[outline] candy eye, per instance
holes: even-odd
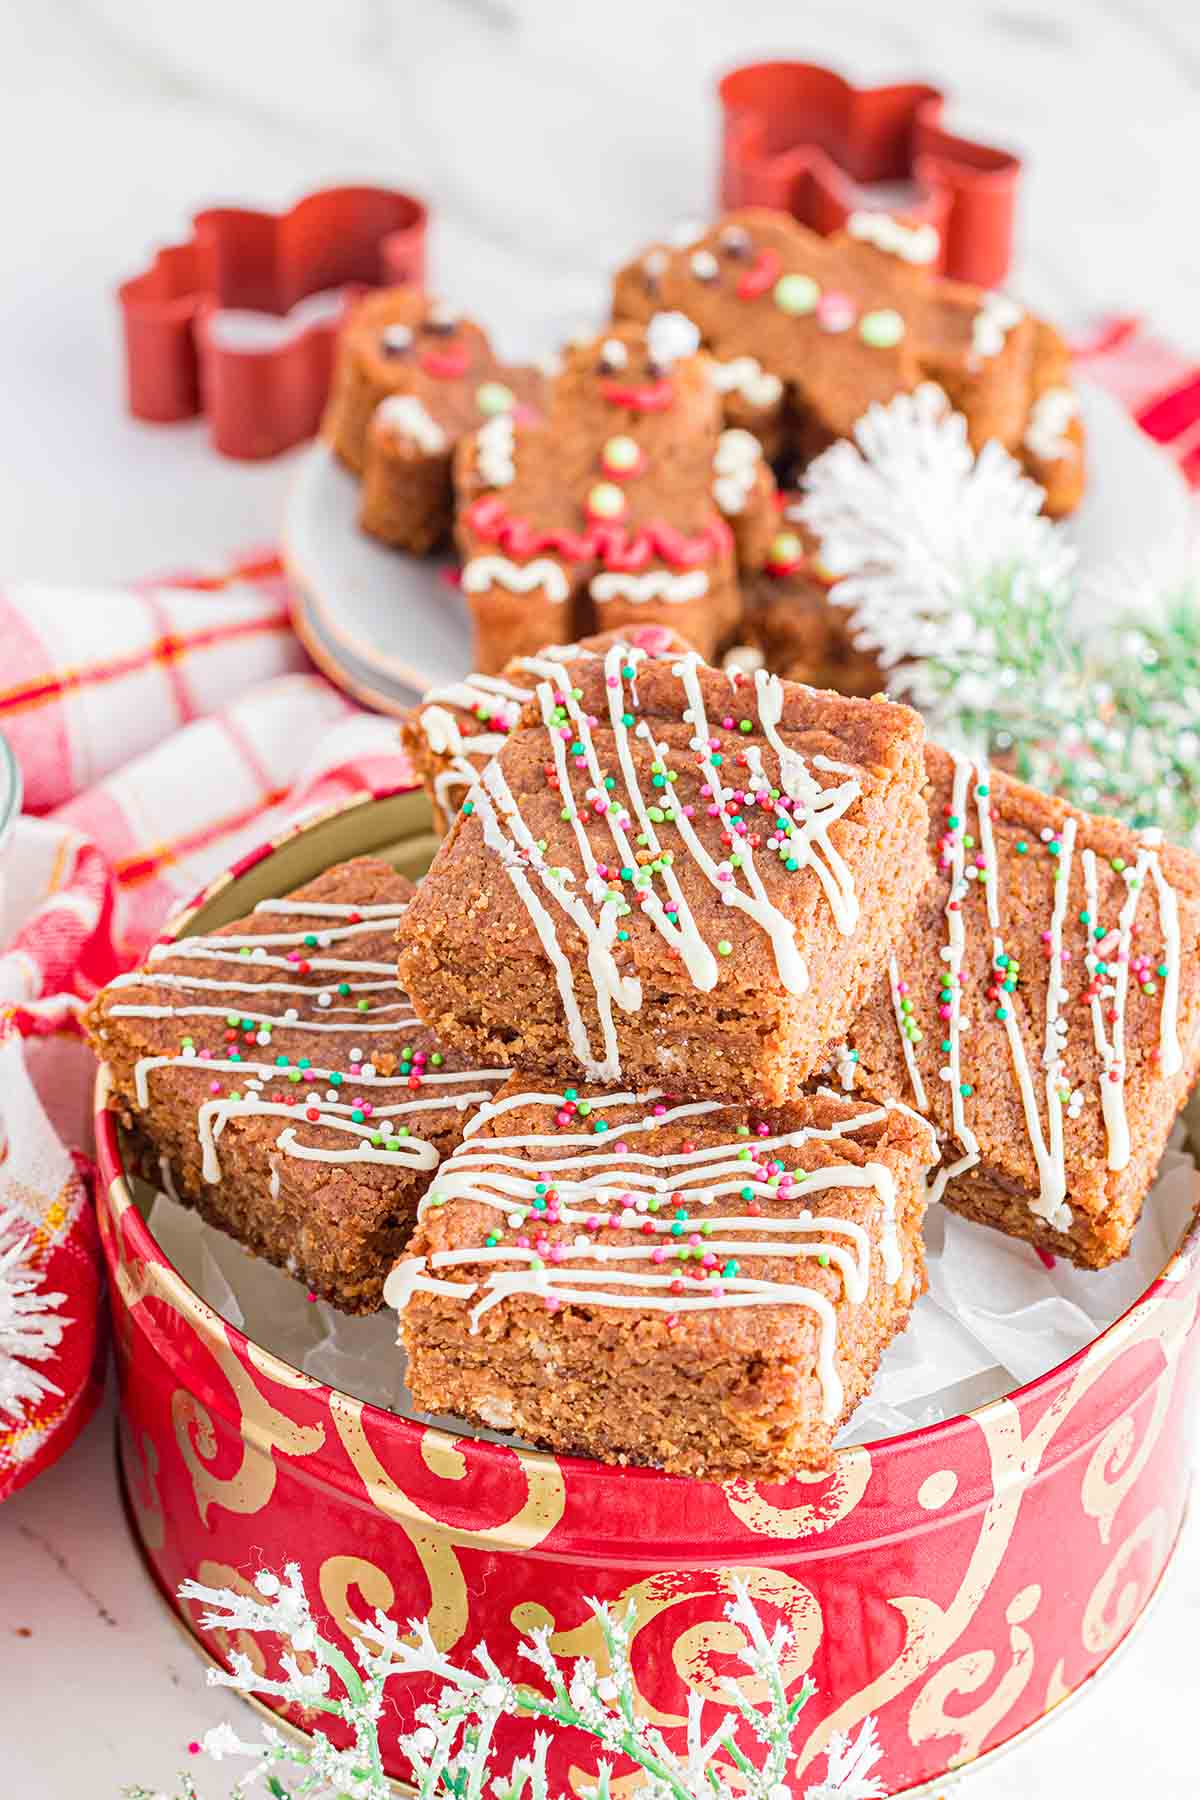
[[[610,374],[624,369],[628,362],[628,352],[626,346],[618,340],[606,340],[601,347],[599,358],[599,367],[603,373]]]
[[[409,327],[402,324],[393,324],[384,327],[380,334],[380,348],[385,356],[401,356],[411,348],[414,334]]]
[[[709,284],[719,278],[719,265],[717,259],[710,251],[700,250],[693,254],[690,261],[691,270],[696,279]]]
[[[726,227],[721,231],[718,242],[721,249],[725,254],[735,258],[744,258],[750,254],[751,242],[748,231],[740,226],[732,225]]]

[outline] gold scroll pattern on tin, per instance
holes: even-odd
[[[945,1719],[945,1731],[934,1731],[934,1722],[945,1699],[944,1671],[935,1667],[961,1641],[1001,1572],[1025,1496],[1054,1438],[1074,1410],[1120,1357],[1139,1345],[1158,1346],[1165,1364],[1178,1358],[1195,1302],[1172,1297],[1169,1288],[1147,1299],[1084,1356],[1075,1371],[1025,1433],[1016,1403],[1003,1399],[971,1415],[988,1449],[990,1499],[980,1510],[977,1535],[955,1597],[944,1606],[924,1595],[893,1596],[889,1602],[905,1620],[905,1639],[900,1651],[879,1677],[841,1704],[815,1728],[802,1748],[796,1767],[801,1772],[827,1744],[833,1732],[853,1730],[869,1712],[875,1714],[923,1681],[910,1709],[910,1735],[915,1743],[934,1735],[958,1737],[950,1761],[962,1761],[1000,1725],[1032,1675],[1032,1646],[1013,1644],[1013,1663],[1000,1681],[1001,1698],[986,1697],[979,1705],[988,1715],[980,1732],[972,1714]],[[1153,1407],[1137,1462],[1144,1468],[1167,1416],[1165,1407]],[[1096,1504],[1090,1516],[1103,1517],[1105,1509]],[[975,1680],[975,1663],[968,1670]]]
[[[653,1622],[669,1610],[701,1599],[719,1603],[710,1616],[681,1629],[670,1646],[671,1661],[685,1685],[716,1705],[728,1704],[715,1659],[734,1656],[746,1645],[743,1631],[724,1617],[724,1606],[732,1599],[734,1580],[743,1580],[755,1604],[780,1614],[794,1636],[792,1646],[780,1665],[785,1688],[799,1681],[809,1666],[822,1636],[820,1607],[809,1588],[788,1573],[771,1568],[750,1566],[713,1570],[660,1572],[625,1590],[614,1605],[616,1612],[632,1605],[636,1620],[629,1653],[635,1680],[635,1704],[640,1715],[662,1728],[684,1726],[687,1717],[658,1709],[637,1680],[639,1654],[657,1670],[667,1649],[658,1633],[647,1633]],[[549,1627],[551,1648],[558,1657],[591,1659],[603,1678],[611,1673],[611,1663],[599,1624],[592,1616],[576,1628],[557,1629],[553,1615],[537,1601],[525,1601],[513,1609],[511,1621],[523,1633]],[[736,1670],[743,1690],[755,1705],[768,1699],[766,1684],[747,1675],[740,1663]]]
[[[324,1425],[302,1426],[272,1404],[261,1391],[230,1342],[225,1323],[216,1312],[192,1292],[169,1265],[138,1256],[131,1246],[123,1221],[133,1204],[125,1183],[118,1180],[108,1191],[110,1218],[116,1248],[115,1281],[127,1316],[151,1296],[170,1309],[185,1332],[196,1335],[207,1347],[225,1376],[237,1406],[236,1428],[243,1443],[240,1465],[228,1475],[218,1476],[210,1466],[218,1454],[217,1435],[210,1410],[185,1387],[177,1387],[170,1398],[174,1437],[190,1478],[200,1519],[208,1525],[210,1508],[216,1503],[235,1513],[252,1514],[262,1509],[273,1495],[277,1478],[275,1451],[301,1457],[315,1453],[325,1442]],[[272,1381],[298,1390],[320,1385],[252,1345],[247,1347],[250,1361]]]
[[[782,1507],[772,1504],[755,1484],[743,1479],[727,1482],[722,1491],[732,1513],[757,1535],[796,1540],[824,1533],[850,1515],[865,1493],[871,1477],[871,1458],[869,1448],[860,1445],[839,1454],[833,1475],[799,1471],[789,1478],[789,1486],[807,1482],[823,1490],[811,1503]]]
[[[509,1452],[525,1481],[525,1499],[513,1515],[473,1530],[450,1527],[427,1512],[384,1466],[368,1438],[363,1423],[363,1403],[334,1391],[329,1397],[330,1414],[341,1442],[374,1507],[404,1530],[423,1568],[429,1587],[429,1625],[435,1643],[445,1652],[458,1642],[469,1624],[469,1595],[457,1551],[462,1548],[526,1550],[542,1542],[562,1519],[566,1500],[565,1478],[555,1458],[535,1453]],[[467,1462],[451,1437],[431,1427],[422,1433],[420,1448],[424,1464],[436,1477],[458,1482],[467,1475]]]

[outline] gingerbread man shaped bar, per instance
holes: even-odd
[[[359,522],[363,530],[395,547],[422,554],[436,548],[448,538],[452,521],[451,459],[458,440],[489,417],[540,404],[542,377],[536,370],[500,363],[480,326],[409,286],[372,292],[358,304],[340,334],[333,384],[321,432],[342,462],[362,480]]]
[[[685,246],[654,245],[620,271],[614,283],[614,318],[639,321],[669,306],[693,320],[716,362],[715,379],[725,401],[727,422],[753,431],[772,460],[792,458],[802,465],[837,438],[847,437],[868,408],[931,379],[965,416],[973,448],[996,439],[1045,490],[1045,511],[1056,517],[1077,505],[1084,487],[1083,436],[1065,345],[1053,328],[1003,296],[939,277],[929,268],[938,248],[933,226],[912,227],[879,211],[851,214],[847,231],[827,240],[779,212],[751,208],[732,214]]]
[[[462,444],[456,456],[457,536],[464,563],[462,582],[476,628],[476,667],[494,675],[512,658],[595,631],[656,622],[673,628],[709,658],[734,636],[742,613],[737,568],[759,566],[767,556],[775,525],[774,482],[756,438],[743,430],[723,431],[721,401],[694,325],[675,313],[615,327],[599,339],[570,346],[549,392],[545,422],[498,415]]]

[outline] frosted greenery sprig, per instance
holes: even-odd
[[[280,1577],[266,1570],[256,1577],[252,1594],[185,1581],[179,1597],[202,1604],[204,1628],[269,1634],[284,1640],[280,1679],[260,1675],[243,1651],[232,1652],[229,1670],[209,1670],[208,1681],[249,1694],[271,1696],[337,1719],[352,1732],[353,1746],[339,1751],[319,1727],[305,1744],[292,1744],[270,1725],[251,1743],[225,1723],[207,1732],[198,1747],[218,1761],[234,1755],[253,1765],[232,1788],[229,1800],[250,1800],[251,1791],[279,1800],[390,1800],[393,1791],[383,1769],[378,1732],[386,1683],[393,1676],[433,1675],[444,1683],[436,1700],[416,1709],[414,1728],[400,1740],[419,1800],[550,1800],[547,1760],[554,1730],[582,1730],[599,1750],[594,1800],[612,1800],[615,1760],[630,1761],[642,1771],[644,1800],[793,1800],[786,1778],[800,1714],[815,1690],[807,1677],[789,1698],[782,1671],[794,1634],[780,1621],[769,1634],[743,1583],[736,1581],[724,1615],[745,1634],[738,1657],[768,1697],[765,1708],[753,1705],[740,1678],[723,1681],[729,1709],[705,1732],[703,1697],[689,1693],[685,1749],[680,1753],[638,1712],[631,1649],[635,1620],[631,1609],[618,1613],[596,1599],[587,1602],[601,1630],[610,1673],[602,1674],[589,1657],[561,1663],[551,1648],[549,1628],[534,1630],[517,1651],[541,1676],[542,1687],[517,1682],[499,1668],[484,1643],[477,1646],[467,1667],[450,1660],[435,1644],[427,1622],[409,1621],[406,1630],[382,1611],[356,1626],[352,1656],[324,1639],[313,1619],[300,1570],[294,1563]],[[875,1800],[887,1791],[871,1772],[883,1755],[870,1717],[854,1737],[835,1732],[827,1748],[825,1778],[805,1788],[803,1800]],[[537,1723],[529,1750],[501,1773],[493,1767],[495,1730],[504,1716]],[[141,1786],[124,1789],[125,1800],[171,1800]],[[184,1775],[176,1800],[201,1800],[193,1779]]]
[[[1085,577],[1063,529],[1040,514],[1042,492],[997,443],[972,453],[964,424],[940,389],[929,384],[869,411],[850,440],[837,443],[809,467],[798,515],[821,540],[821,561],[836,579],[831,598],[849,611],[853,641],[877,654],[891,693],[922,708],[934,737],[972,753],[1006,758],[1022,777],[1089,810],[1111,812],[1136,828],[1155,826],[1184,844],[1200,842],[1200,580],[1118,570],[1101,579]],[[1088,614],[1101,617],[1100,629],[1086,627]]]
[[[67,1298],[62,1292],[46,1292],[44,1276],[29,1258],[29,1228],[17,1216],[0,1204],[0,1421],[21,1421],[29,1406],[36,1406],[45,1397],[62,1393],[60,1389],[38,1365],[52,1360],[70,1320],[59,1311]]]

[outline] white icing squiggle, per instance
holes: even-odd
[[[782,382],[779,377],[765,371],[757,359],[749,355],[743,355],[723,362],[714,360],[710,369],[710,382],[719,394],[737,393],[752,407],[763,409],[774,406],[782,397]]]
[[[1067,435],[1069,427],[1078,414],[1078,401],[1072,390],[1063,385],[1046,389],[1035,401],[1024,438],[1025,447],[1042,461],[1054,461],[1075,453],[1075,446]]]
[[[989,293],[984,297],[972,323],[971,355],[976,359],[991,358],[1003,350],[1008,333],[1024,318],[1024,312],[1016,303],[1003,294]]]
[[[703,597],[708,592],[708,575],[704,569],[696,569],[677,574],[667,570],[652,570],[640,575],[618,572],[604,572],[593,577],[590,583],[590,594],[599,602],[622,599],[632,604],[639,604],[653,600],[661,600],[669,604],[687,603]]]
[[[515,478],[515,428],[512,413],[502,412],[489,419],[476,433],[476,464],[479,475],[489,488],[502,488],[511,485]]]
[[[753,489],[761,462],[761,448],[757,439],[750,432],[740,429],[727,429],[720,434],[713,464],[716,478],[713,487],[714,496],[721,511],[727,515],[736,515],[742,512]]]
[[[947,963],[947,986],[950,993],[946,1040],[950,1045],[945,1073],[950,1089],[953,1132],[964,1153],[960,1158],[940,1170],[929,1192],[930,1204],[939,1200],[950,1180],[972,1169],[980,1160],[979,1141],[966,1120],[961,1065],[961,1035],[965,1021],[962,1014],[962,972],[967,942],[961,904],[967,893],[963,831],[958,830],[952,839],[950,885],[946,903],[947,943],[940,954]],[[955,752],[951,810],[960,820],[964,819],[970,763]]]
[[[461,579],[463,589],[469,593],[481,592],[493,586],[500,586],[509,591],[526,594],[540,588],[550,602],[561,603],[567,599],[569,592],[567,576],[560,565],[545,557],[536,558],[526,564],[518,564],[501,555],[487,554],[471,560],[464,566]]]
[[[142,1056],[134,1065],[134,1093],[139,1109],[149,1106],[151,1074],[163,1068],[234,1076],[239,1087],[202,1102],[196,1114],[202,1178],[210,1184],[222,1179],[217,1143],[230,1118],[266,1115],[288,1121],[271,1148],[289,1157],[340,1164],[370,1162],[414,1170],[435,1169],[441,1156],[435,1144],[411,1132],[404,1119],[427,1112],[462,1111],[488,1098],[509,1072],[499,1069],[448,1071],[425,1068],[415,1080],[410,1071],[386,1077],[352,1048],[349,1069],[304,1067],[288,1058],[271,1062],[244,1055],[213,1055],[204,1047],[185,1047],[176,1054]],[[295,1032],[389,1033],[393,1038],[421,1024],[396,985],[394,965],[320,955],[321,949],[362,931],[393,934],[406,910],[404,903],[351,905],[286,899],[261,901],[254,913],[314,918],[322,924],[311,933],[219,934],[159,946],[156,958],[219,960],[298,971],[294,962],[264,953],[263,944],[303,946],[306,973],[334,978],[329,987],[291,982],[220,980],[150,967],[119,978],[112,986],[227,993],[232,1000],[223,1007],[187,1003],[109,1006],[111,1016],[233,1018],[260,1027],[252,1041],[266,1047]],[[277,1013],[247,1010],[231,998],[243,994],[303,996],[315,1004],[321,1017],[292,1005]],[[307,1123],[346,1137],[345,1147],[329,1148],[304,1141],[299,1134]],[[362,1016],[352,996],[383,988],[396,997]],[[292,1102],[266,1097],[267,1084],[287,1085],[296,1096]],[[385,972],[387,981],[339,981],[348,972]],[[380,1090],[405,1089],[405,1096],[382,1106],[375,1103]],[[279,1166],[271,1158],[271,1194],[279,1193]],[[336,1013],[354,1013],[353,1024],[329,1018]],[[336,1005],[335,990],[344,989],[349,1005]],[[414,1085],[422,1091],[419,1099],[408,1092]]]
[[[928,264],[936,258],[940,245],[940,235],[936,227],[929,223],[913,226],[907,225],[886,212],[875,210],[860,210],[850,214],[846,226],[847,233],[857,240],[869,242],[883,252],[894,255],[907,263],[918,266]]]
[[[447,449],[446,434],[429,413],[421,401],[414,396],[397,394],[388,396],[378,403],[374,416],[379,423],[414,443],[419,449],[429,455],[439,455]]]

